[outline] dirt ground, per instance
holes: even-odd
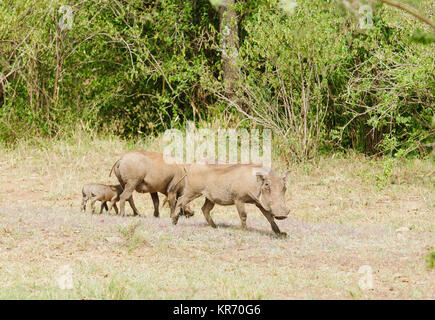
[[[107,176],[112,164],[124,150],[145,147],[145,145],[129,145],[114,138],[78,139],[35,147],[23,145],[11,150],[0,150],[0,298],[25,299],[247,299],[435,299],[435,269],[430,269],[430,255],[435,249],[435,183],[433,159],[393,162],[391,172],[385,169],[389,164],[384,160],[371,160],[357,155],[328,157],[311,164],[301,164],[290,167],[287,201],[292,213],[290,218],[277,222],[281,229],[289,234],[285,239],[274,236],[267,221],[255,207],[248,206],[248,230],[241,230],[236,208],[216,206],[211,213],[219,228],[210,229],[201,213],[202,198],[194,202],[195,216],[189,219],[181,218],[177,226],[171,225],[168,207],[161,208],[161,218],[154,218],[150,195],[134,194],[141,217],[122,217],[111,214],[80,213],[81,187],[86,182],[116,183],[116,178]],[[147,145],[147,149],[159,149],[154,145]],[[284,167],[277,165],[278,172]]]

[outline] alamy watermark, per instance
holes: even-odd
[[[259,130],[253,129],[249,131],[246,129],[197,129],[193,122],[188,122],[185,133],[179,130],[175,129],[166,130],[163,137],[165,144],[163,151],[164,159],[166,163],[188,164],[197,163],[205,163],[214,164],[223,163],[234,164],[239,163],[244,164],[253,163],[262,165],[271,168],[272,132],[268,129]]]
[[[359,268],[358,273],[363,275],[362,276],[359,280],[358,284],[361,290],[372,290],[373,288],[373,270],[371,266],[369,265],[364,265]]]
[[[283,10],[286,13],[290,15],[294,14],[295,12],[295,10],[298,5],[298,3],[294,1],[290,0],[280,0],[279,3],[279,8]]]
[[[360,18],[359,21],[359,27],[362,29],[371,29],[373,26],[373,10],[371,6],[369,5],[362,5],[359,9]]]
[[[60,289],[65,290],[70,290],[74,288],[73,275],[73,271],[70,265],[67,264],[60,267],[58,269],[55,274],[55,279],[57,284]]]
[[[73,25],[73,20],[72,7],[68,5],[61,5],[59,9],[59,14],[61,14],[62,15],[59,20],[59,26],[62,31],[66,29],[69,30],[71,30]]]
[[[361,29],[369,29],[373,28],[374,25],[373,20],[373,9],[371,5],[371,1],[363,1],[363,3],[362,3],[358,0],[356,1],[342,0],[342,3],[346,9],[358,16],[359,20],[358,22],[360,30]]]

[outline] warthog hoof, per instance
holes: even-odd
[[[283,220],[287,218],[287,216],[275,216],[273,217],[277,220]]]

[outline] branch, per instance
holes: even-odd
[[[379,1],[400,9],[407,12],[415,17],[421,21],[422,21],[429,25],[434,29],[435,29],[435,23],[429,19],[422,15],[417,11],[411,7],[407,5],[398,2],[394,0],[377,0]]]

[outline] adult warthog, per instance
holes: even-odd
[[[245,203],[255,204],[260,210],[269,222],[274,232],[279,235],[287,235],[283,232],[281,232],[274,220],[286,219],[290,210],[286,207],[285,200],[286,185],[287,173],[281,176],[270,169],[259,165],[245,164],[226,165],[218,164],[194,164],[189,167],[185,180],[184,193],[178,200],[175,209],[171,215],[173,224],[177,223],[180,211],[191,201],[201,196],[206,198],[202,211],[209,225],[216,229],[216,226],[211,217],[210,212],[215,204],[224,205],[235,205],[238,211],[241,221],[242,228],[246,228],[246,221],[247,217],[245,209]]]
[[[120,196],[119,206],[121,215],[125,215],[125,200],[129,201],[135,215],[139,214],[133,202],[132,194],[134,190],[140,193],[150,193],[153,201],[155,218],[159,216],[159,204],[158,191],[166,196],[172,213],[175,208],[176,201],[183,191],[185,181],[184,180],[185,172],[183,167],[175,163],[168,163],[165,159],[162,154],[149,151],[132,151],[126,153],[114,164],[110,173],[113,171],[121,184],[123,191]],[[193,212],[187,207],[180,213],[188,217],[193,215]],[[168,195],[169,189],[173,191]]]

